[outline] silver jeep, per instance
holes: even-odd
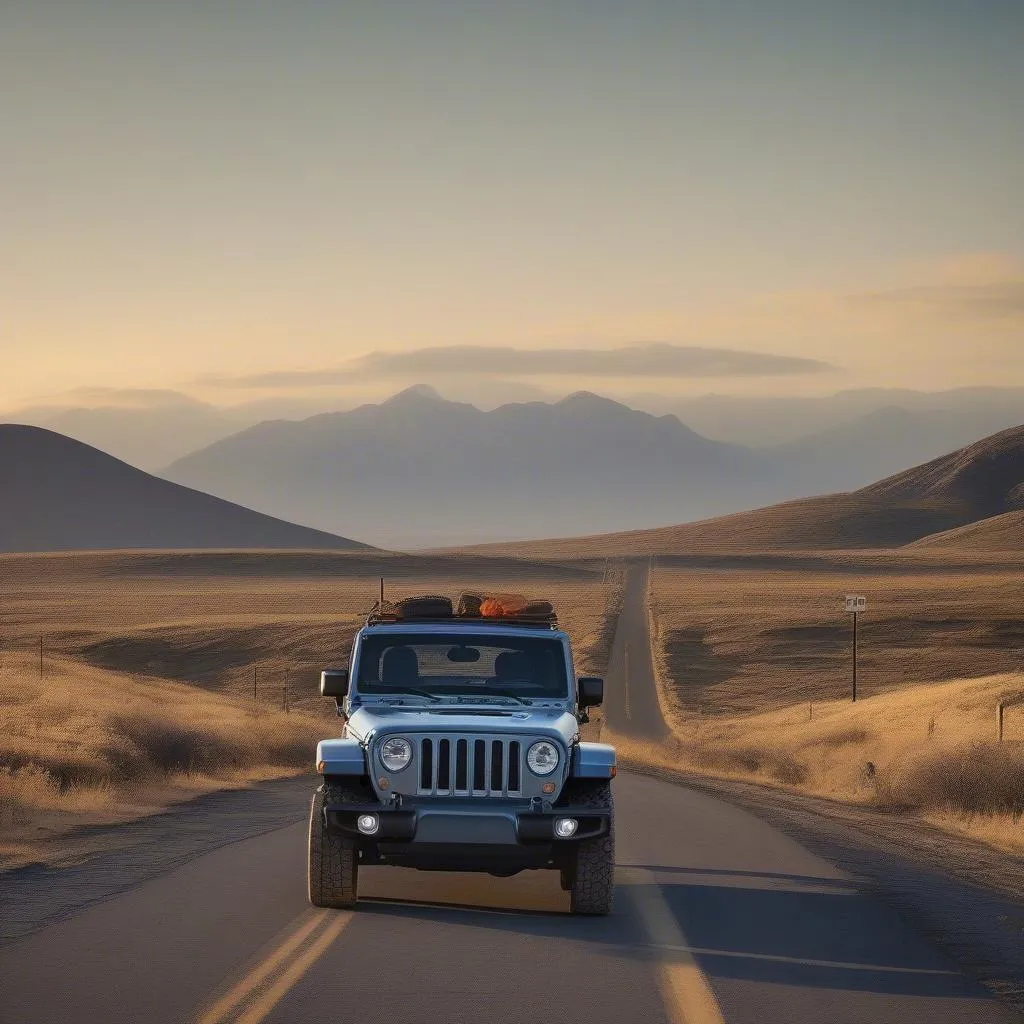
[[[580,740],[580,725],[603,698],[603,680],[591,677],[575,678],[569,639],[551,616],[544,621],[452,616],[408,620],[372,615],[355,637],[349,669],[324,669],[320,693],[335,698],[345,723],[341,738],[321,741],[315,758],[323,783],[313,798],[309,831],[309,900],[317,907],[353,908],[357,900],[359,865],[395,865],[427,870],[487,872],[504,878],[528,868],[558,870],[574,914],[608,914],[612,904],[614,865],[614,813],[610,782],[616,773],[614,748]]]

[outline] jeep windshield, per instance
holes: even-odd
[[[367,635],[360,643],[356,687],[361,694],[412,695],[431,699],[464,698],[493,699],[511,703],[538,698],[564,699],[569,696],[565,654],[562,641],[551,637],[452,634],[388,634]]]

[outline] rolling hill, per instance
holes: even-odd
[[[894,548],[917,542],[934,544],[973,543],[980,545],[1009,543],[1024,511],[1024,426],[1006,430],[962,449],[853,492],[814,497],[707,520],[649,530],[621,532],[599,536],[545,540],[518,545],[492,545],[484,549],[528,557],[588,557],[754,551]]]
[[[1024,410],[1017,410],[1017,419],[1005,419],[1006,409],[994,402],[988,421],[978,413],[972,416],[956,415],[945,409],[917,409],[887,406],[828,429],[771,449],[786,461],[803,466],[806,493],[822,493],[826,491],[847,491],[859,488],[913,466],[938,458],[1020,422],[1024,415]]]
[[[144,473],[96,449],[55,432],[33,426],[0,424],[0,479],[3,488],[0,503],[0,552],[149,548],[225,548],[364,549],[368,546],[351,540],[277,519]]]
[[[344,528],[389,548],[438,546],[574,532],[580,534],[713,515],[798,494],[777,461],[767,455],[702,437],[671,416],[656,417],[584,391],[557,402],[511,403],[486,412],[467,404],[446,401],[431,390],[417,386],[376,405],[294,421],[267,421],[177,461],[164,472],[168,478],[286,518],[331,530]]]
[[[1016,510],[951,530],[926,536],[908,546],[914,548],[985,552],[1013,552],[1024,553],[1024,510]]]

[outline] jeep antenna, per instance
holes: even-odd
[[[383,612],[384,598],[384,578],[382,575],[380,578],[380,585],[379,608],[382,613]]]

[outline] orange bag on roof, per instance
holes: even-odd
[[[494,617],[513,616],[527,606],[528,602],[525,596],[516,594],[495,594],[485,598],[480,607],[480,614],[484,617]]]

